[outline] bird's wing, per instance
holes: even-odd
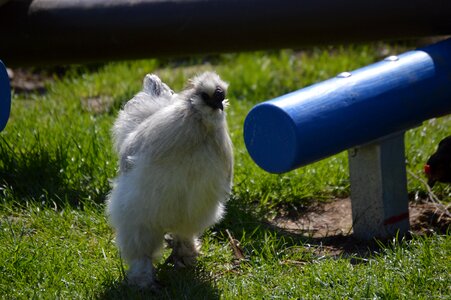
[[[143,91],[152,96],[154,96],[159,97],[160,95],[167,94],[171,95],[175,93],[164,83],[161,80],[157,75],[153,74],[147,74],[144,79],[143,82]]]
[[[124,105],[123,109],[121,110],[113,128],[113,135],[115,143],[115,150],[120,153],[120,149],[127,136],[140,124],[146,119],[152,116],[157,111],[164,107],[171,105],[174,101],[174,93],[166,84],[161,81],[159,77],[153,74],[147,74],[143,81],[143,90],[136,95]]]
[[[131,119],[136,123],[141,123],[146,118],[150,116],[163,107],[170,105],[173,101],[172,100],[174,92],[164,83],[160,79],[159,77],[153,74],[147,74],[143,81],[143,90],[125,104],[123,110],[128,116]]]

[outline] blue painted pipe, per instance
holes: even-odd
[[[257,165],[270,173],[283,173],[324,158],[355,146],[367,143],[384,136],[411,128],[430,118],[441,116],[451,113],[451,38],[433,45],[396,56],[392,56],[382,61],[351,72],[343,72],[336,77],[257,105],[247,115],[244,125],[244,138],[248,152]]]
[[[0,131],[2,131],[5,127],[9,118],[10,113],[11,97],[11,93],[9,79],[6,68],[2,61],[0,59]]]

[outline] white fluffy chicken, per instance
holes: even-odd
[[[228,132],[224,109],[229,104],[225,97],[228,85],[214,72],[206,72],[190,80],[188,86],[177,95],[155,75],[146,75],[143,84],[143,90],[128,102],[120,112],[113,129],[115,148],[119,156],[119,175],[115,180],[108,201],[107,213],[111,224],[116,229],[116,243],[120,250],[121,255],[129,265],[128,282],[143,288],[154,288],[158,286],[152,262],[157,258],[163,246],[166,235],[172,253],[168,260],[177,267],[194,265],[199,252],[199,243],[197,239],[204,230],[220,220],[224,212],[224,204],[231,193],[233,170],[233,152],[232,145]]]

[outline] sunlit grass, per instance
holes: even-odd
[[[203,235],[203,252],[196,270],[177,273],[161,264],[158,276],[166,288],[155,296],[166,298],[208,299],[317,298],[449,298],[451,238],[438,235],[394,243],[379,254],[363,259],[361,264],[354,265],[349,257],[335,259],[314,255],[308,248],[306,239],[281,233],[265,225],[265,219],[287,205],[298,206],[349,195],[349,179],[346,153],[342,153],[283,175],[268,175],[253,163],[245,148],[242,133],[244,118],[254,104],[326,79],[346,70],[352,70],[381,59],[381,45],[314,49],[307,51],[282,51],[224,55],[201,59],[170,61],[153,60],[112,63],[92,68],[74,67],[61,77],[48,84],[46,94],[14,94],[10,121],[0,137],[0,295],[8,299],[51,298],[137,298],[150,296],[122,285],[124,268],[113,242],[113,234],[104,217],[104,200],[116,171],[116,158],[111,147],[110,128],[120,106],[140,89],[143,76],[151,72],[156,73],[175,90],[182,89],[188,78],[203,70],[215,70],[230,83],[228,121],[235,149],[235,186],[225,219]],[[429,121],[406,133],[406,156],[408,169],[422,178],[422,166],[442,138],[451,133],[451,118],[446,117]],[[226,229],[240,242],[246,257],[245,261],[237,262],[230,247]],[[409,177],[409,194],[426,195],[426,189],[419,180]],[[433,190],[440,199],[449,201],[451,190],[449,186],[437,185]],[[389,47],[382,55],[397,53]]]

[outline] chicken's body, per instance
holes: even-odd
[[[436,182],[451,183],[451,136],[449,136],[440,141],[437,151],[429,158],[425,166],[425,172],[428,179],[428,183],[430,187],[434,186]]]
[[[171,257],[175,265],[188,265],[193,263],[198,252],[196,239],[205,229],[219,220],[224,212],[224,203],[231,192],[233,161],[232,144],[229,138],[224,111],[214,106],[221,104],[207,105],[200,95],[201,93],[214,94],[217,102],[225,99],[216,99],[217,89],[225,90],[227,86],[215,73],[206,73],[194,79],[190,87],[176,95],[155,76],[147,76],[144,82],[144,90],[128,103],[120,113],[114,127],[115,147],[120,157],[120,173],[116,180],[108,202],[108,212],[111,223],[116,230],[116,241],[122,256],[130,265],[129,281],[142,287],[151,286],[155,282],[152,264],[163,244],[165,234],[170,233],[174,239],[171,243],[173,250]]]

